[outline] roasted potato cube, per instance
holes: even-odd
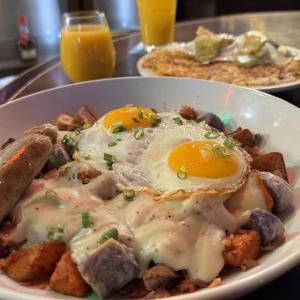
[[[87,106],[81,106],[79,110],[74,114],[74,118],[75,122],[81,125],[87,124],[91,125],[95,123],[97,119],[96,118],[93,113],[89,110]]]
[[[237,130],[228,134],[228,136],[236,140],[242,144],[244,146],[250,147],[251,148],[257,145],[257,143],[252,133],[249,129],[245,129],[239,128]]]
[[[237,233],[224,238],[223,241],[225,248],[223,255],[224,256],[225,264],[238,267],[242,266],[244,260],[250,259],[253,260],[257,259],[259,255],[261,241],[259,233],[253,230],[241,230],[237,232]]]
[[[56,120],[56,122],[57,128],[61,131],[72,131],[76,129],[76,128],[80,125],[76,123],[73,117],[64,113],[60,113]]]
[[[60,242],[43,242],[45,243],[36,244],[29,248],[24,249],[20,249],[12,252],[6,260],[4,265],[3,270],[8,276],[20,282],[26,282],[40,280],[49,277],[52,273],[55,267],[57,262],[66,250],[64,243]]]
[[[288,181],[287,171],[286,168],[283,156],[281,153],[277,152],[270,152],[261,155],[253,160],[252,164],[252,168],[257,170],[259,171],[270,172],[276,175],[281,177],[287,181]]]
[[[50,287],[60,293],[77,297],[84,297],[89,293],[90,289],[89,285],[83,280],[78,270],[76,264],[72,260],[71,256],[70,251],[66,251],[57,264],[55,269],[50,279]]]

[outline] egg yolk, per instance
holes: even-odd
[[[143,107],[130,106],[126,107],[122,107],[111,111],[105,115],[103,122],[105,128],[112,131],[116,124],[123,125],[128,130],[137,127],[147,127],[152,125],[153,121],[150,117],[155,113],[151,109]]]
[[[235,153],[226,147],[226,151],[230,153],[230,157],[222,157],[217,155],[214,151],[213,145],[217,143],[210,141],[191,141],[179,145],[174,148],[170,153],[168,157],[168,164],[173,171],[177,172],[180,170],[184,170],[187,175],[200,177],[213,178],[218,178],[227,177],[233,175],[238,169],[239,165],[237,157]]]

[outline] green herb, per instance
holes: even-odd
[[[82,129],[87,129],[93,126],[91,125],[93,124],[88,123],[85,123],[82,127]]]
[[[114,155],[106,153],[104,153],[104,160],[108,162],[115,163],[116,161],[116,157]]]
[[[124,200],[128,201],[132,201],[134,200],[135,192],[133,189],[124,189],[122,192]]]
[[[141,112],[139,109],[138,114],[139,119],[143,119],[144,118],[144,114],[142,110]]]
[[[150,115],[150,119],[152,120],[152,125],[155,126],[161,123],[162,119],[161,118],[158,114],[154,113]]]
[[[82,129],[82,127],[77,127],[74,131],[75,135],[79,135]]]
[[[112,141],[107,144],[109,145],[107,146],[112,147],[117,145],[117,141]]]
[[[82,155],[80,155],[82,158],[86,160],[90,160],[90,158],[91,160],[90,155],[86,154]]]
[[[50,225],[48,228],[48,234],[47,236],[49,240],[54,241],[59,241],[63,239],[64,233],[64,226],[60,224],[53,224],[55,225]]]
[[[223,145],[231,149],[236,146],[236,144],[232,139],[226,138],[223,143]]]
[[[144,132],[143,128],[142,128],[138,129],[138,130],[134,132],[134,138],[138,140],[144,136]]]
[[[216,131],[209,131],[208,133],[207,131],[204,135],[205,138],[209,139],[213,139],[218,137],[221,135]]]
[[[66,135],[63,137],[63,141],[62,141],[65,147],[65,148],[70,156],[72,157],[72,156],[77,149],[78,144],[76,140],[70,135]]]
[[[132,120],[137,123],[140,123],[140,120],[137,118],[133,117]]]
[[[219,144],[215,144],[212,146],[213,152],[214,154],[218,156],[223,158],[227,158],[231,156],[231,153],[226,150],[225,146]]]
[[[100,238],[98,242],[99,244],[103,244],[107,241],[112,238],[113,239],[117,240],[118,238],[118,230],[116,228],[112,228],[108,230],[103,233]]]
[[[57,200],[58,196],[56,192],[52,189],[50,189],[45,192],[45,198],[48,200],[52,200],[50,201]]]
[[[112,129],[112,133],[114,134],[122,132],[127,130],[127,128],[121,123],[116,123],[111,125]]]
[[[177,175],[178,178],[182,180],[186,179],[187,177],[187,172],[182,170],[178,170]]]
[[[106,153],[105,152],[103,157],[106,162],[106,163],[108,170],[112,170],[113,169],[112,166],[116,161],[116,157],[113,155]]]
[[[88,228],[92,227],[93,223],[91,216],[89,212],[82,212],[81,214],[82,228]]]
[[[179,171],[178,169],[177,176],[178,178],[182,180],[186,179],[187,177],[187,171],[185,165],[184,165],[182,166],[181,167]]]
[[[173,119],[177,125],[183,125],[183,122],[181,118],[180,117],[177,117],[173,118]]]

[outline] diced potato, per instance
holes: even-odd
[[[60,113],[56,120],[56,122],[57,128],[62,131],[71,131],[75,130],[78,126],[78,125],[75,121],[73,117],[64,113]]]
[[[45,243],[36,244],[29,248],[24,249],[20,249],[12,252],[6,260],[4,265],[3,270],[8,276],[20,282],[25,282],[39,280],[47,278],[51,275],[55,267],[57,262],[65,251],[66,249],[64,243],[60,242],[43,242]]]
[[[252,164],[252,168],[260,171],[269,172],[281,177],[287,181],[288,181],[288,179],[286,167],[283,156],[281,153],[277,152],[270,152],[261,155],[253,160]]]
[[[87,106],[81,106],[79,110],[74,114],[74,118],[75,122],[81,125],[87,124],[91,125],[95,123],[97,119],[96,118],[93,113],[89,110]]]
[[[252,133],[249,129],[245,129],[239,128],[237,130],[228,134],[228,136],[236,140],[242,144],[244,146],[251,147],[249,148],[256,146],[257,143],[256,142]]]
[[[78,270],[76,265],[71,258],[70,251],[66,251],[58,263],[50,279],[50,287],[60,293],[70,295],[77,297],[84,297],[89,293],[90,289],[89,285],[83,280]]]
[[[253,230],[240,230],[240,231],[223,239],[223,241],[225,248],[223,255],[224,256],[225,264],[238,267],[242,266],[244,260],[250,259],[254,260],[258,258],[260,250],[261,239],[259,233]]]

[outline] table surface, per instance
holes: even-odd
[[[204,19],[180,23],[176,25],[175,36],[175,40],[180,41],[187,41],[193,39],[196,28],[200,25],[205,26],[215,32],[231,32],[235,34],[240,34],[249,29],[254,29],[266,32],[270,38],[280,44],[284,44],[300,48],[300,36],[299,32],[300,24],[300,11],[295,12],[283,12],[247,14]],[[8,100],[12,100],[32,93],[71,83],[64,74],[58,58],[55,58],[38,65],[22,74],[15,80],[0,91],[0,104]],[[300,273],[300,264],[278,279],[241,299],[247,300],[255,298],[276,299],[300,299],[300,287],[299,283]],[[139,34],[131,34],[124,37],[115,39],[116,57],[117,62],[114,76],[117,77],[138,75],[136,67],[136,63],[140,56],[134,49],[140,43],[140,38]],[[285,92],[277,93],[276,95],[300,107],[300,88],[296,88]]]

